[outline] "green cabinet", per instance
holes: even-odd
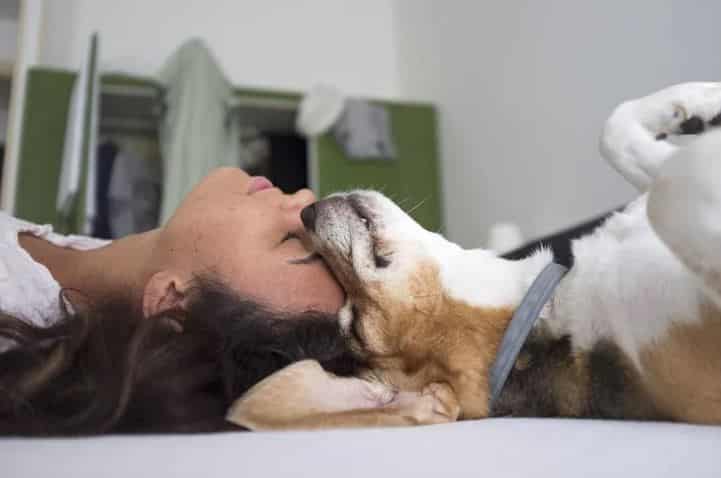
[[[428,229],[438,231],[442,229],[440,178],[440,168],[438,154],[436,112],[431,105],[399,102],[378,102],[389,109],[397,156],[394,160],[348,159],[330,134],[314,139],[310,145],[311,159],[309,163],[311,182],[320,197],[336,191],[358,188],[378,189],[397,201]],[[16,194],[15,215],[37,223],[56,223],[58,218],[55,208],[69,102],[75,77],[74,73],[34,67],[28,74]],[[253,98],[299,102],[299,93],[269,91],[257,89],[237,89],[238,99]],[[126,83],[132,85],[155,84],[144,78],[105,76],[101,80],[101,85],[116,85]]]
[[[357,188],[378,189],[396,201],[427,229],[439,232],[442,228],[440,183],[436,133],[436,117],[434,108],[426,105],[395,103],[381,103],[387,107],[390,114],[394,141],[396,146],[396,158],[392,160],[370,159],[351,159],[347,158],[333,137],[328,134],[317,139],[314,146],[317,163],[318,185],[319,195],[324,196],[333,192]]]
[[[62,161],[65,131],[73,85],[76,75],[69,72],[43,69],[30,69],[27,76],[25,110],[23,115],[14,214],[19,217],[33,222],[55,224],[57,220],[56,202]]]

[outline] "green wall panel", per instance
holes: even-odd
[[[396,146],[396,158],[392,160],[368,159],[351,159],[347,158],[333,137],[329,134],[324,135],[316,140],[320,194],[324,196],[333,192],[358,188],[366,188],[377,189],[401,204],[404,209],[411,210],[411,215],[428,230],[441,231],[443,226],[441,214],[441,199],[438,157],[436,113],[432,106],[419,104],[381,103],[390,112],[393,136]]]
[[[56,219],[55,205],[62,158],[66,121],[73,84],[76,75],[70,72],[44,69],[29,69],[27,78],[25,106],[20,146],[15,208],[15,216],[37,223],[54,223]]]
[[[377,102],[387,108],[391,116],[393,135],[397,150],[397,158],[391,161],[371,159],[356,160],[347,158],[330,133],[316,139],[315,152],[317,157],[319,192],[322,197],[334,192],[358,188],[370,188],[380,190],[412,211],[411,215],[427,229],[441,231],[443,227],[441,202],[439,156],[437,140],[437,129],[436,112],[433,106],[419,103]],[[239,88],[235,92],[239,97],[299,101],[303,95],[289,91]]]

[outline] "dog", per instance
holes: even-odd
[[[509,261],[483,249],[467,250],[418,225],[402,209],[378,192],[360,190],[332,195],[304,209],[301,216],[314,249],[323,257],[347,292],[347,301],[339,314],[340,327],[354,353],[369,364],[365,372],[355,377],[338,377],[324,371],[316,361],[297,362],[260,381],[231,406],[227,419],[250,429],[310,429],[339,427],[423,425],[494,416],[546,416],[681,421],[695,423],[721,423],[721,132],[711,131],[721,123],[721,83],[684,83],[619,105],[607,120],[601,136],[601,155],[641,192],[639,197],[592,233],[573,242],[574,265],[561,280],[530,331],[496,400],[491,401],[489,374],[512,316],[538,275],[553,259],[551,251],[539,250],[523,260]]]

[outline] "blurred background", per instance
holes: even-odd
[[[500,250],[577,223],[626,203],[635,193],[598,155],[598,138],[603,122],[617,103],[681,81],[720,79],[721,67],[717,36],[721,1],[656,0],[585,2],[566,0],[485,2],[425,0],[0,0],[0,142],[4,156],[2,175],[2,208],[31,221],[52,223],[62,230],[112,238],[149,228],[164,220],[190,186],[213,167],[231,164],[268,177],[288,191],[311,186],[319,195],[353,187],[375,187],[395,198],[421,222],[465,246],[487,246],[492,239]]]

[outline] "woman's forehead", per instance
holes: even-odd
[[[274,308],[293,311],[315,310],[332,313],[336,313],[344,303],[345,293],[329,271],[320,263],[299,265],[279,264],[277,268],[262,268],[256,277],[257,282],[256,286],[258,295],[263,298]]]

